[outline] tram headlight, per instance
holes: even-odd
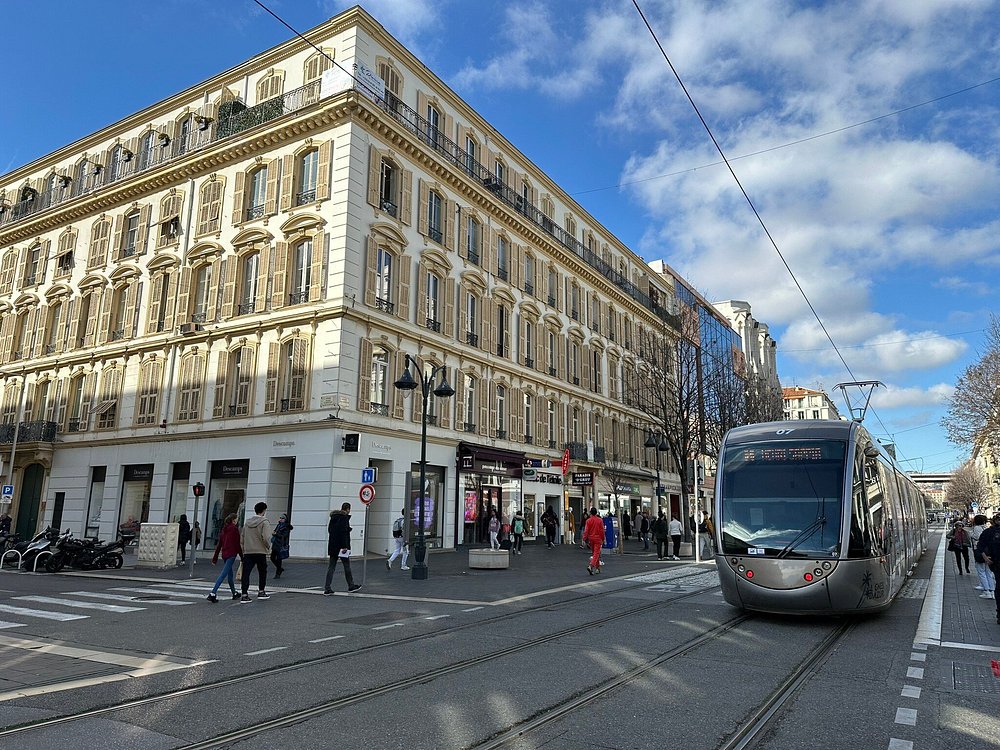
[[[808,572],[804,574],[804,580],[807,582],[811,582],[813,579],[813,574]]]

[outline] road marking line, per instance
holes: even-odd
[[[922,688],[916,686],[904,685],[901,691],[901,697],[920,699]]]
[[[45,611],[0,604],[0,611],[7,612],[24,616],[61,621],[67,621],[90,618],[89,615],[72,614],[68,613]]]
[[[927,655],[922,653],[911,652],[910,659],[911,661],[924,662],[926,661]]]
[[[198,599],[204,599],[208,594],[197,594],[174,590],[151,588],[127,587],[117,587],[110,590],[115,591],[120,591],[135,592],[145,594],[168,595]],[[206,591],[211,590],[207,586]]]
[[[928,643],[914,643],[911,647],[916,650],[926,651],[928,647]]]
[[[940,647],[991,652],[1000,652],[1000,648],[996,646],[992,646],[973,644],[969,644],[954,642],[940,642]]]
[[[342,635],[337,635],[333,636],[310,640],[309,643],[319,643],[339,639],[346,637]]]
[[[906,674],[907,678],[919,679],[923,679],[924,673],[924,669],[917,667],[909,667]]]
[[[476,606],[478,607],[474,607],[461,610],[464,612],[472,612],[483,609],[485,607],[481,606]]]
[[[135,597],[127,595],[122,595],[98,592],[91,592],[78,591],[74,592],[66,592],[67,595],[78,596],[116,601],[129,602],[136,602]],[[177,606],[184,606],[194,604],[194,602],[186,601],[154,600],[143,600],[142,605],[151,604]]]
[[[23,627],[26,625],[23,623],[15,623],[4,621],[0,621],[0,629],[7,629],[19,627]]]
[[[930,580],[921,610],[916,635],[914,642],[940,644],[943,616],[943,603],[946,536],[942,534],[932,568]]]
[[[436,620],[450,617],[450,615],[446,615],[428,616],[423,619],[434,621],[432,620]]]
[[[181,588],[188,588],[192,589],[203,590],[207,582],[189,581],[185,581],[181,582],[165,582],[155,585],[160,585]]]
[[[396,622],[387,625],[379,626],[371,628],[374,630],[382,630],[397,627],[403,626],[405,624],[401,622]]]
[[[913,750],[913,742],[911,741],[894,738],[890,738],[887,750]]]
[[[898,724],[910,726],[915,726],[917,718],[917,710],[909,708],[897,708],[895,719],[895,723]]]
[[[12,599],[23,601],[85,609],[90,609],[118,613],[126,613],[130,612],[143,611],[144,607],[132,607],[94,602],[81,602],[69,599],[43,596],[20,596]]]
[[[244,655],[249,656],[253,656],[287,649],[289,647],[272,647],[274,648],[263,649],[255,651],[245,653]]]

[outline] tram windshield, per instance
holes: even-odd
[[[839,552],[846,442],[831,440],[783,440],[727,446],[722,467],[720,528],[723,554],[752,555],[795,558],[836,556]]]

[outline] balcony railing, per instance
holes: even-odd
[[[16,435],[18,443],[41,442],[54,442],[58,431],[58,423],[46,421],[33,421],[29,422],[20,422],[16,427]],[[2,424],[0,428],[0,444],[12,444],[15,436],[15,424]]]
[[[110,336],[110,341],[119,341],[124,339],[125,335],[124,329],[118,329],[111,331]]]
[[[377,414],[383,416],[389,416],[389,406],[386,404],[371,402],[370,405],[370,413]]]
[[[199,313],[197,312],[191,315],[191,322],[197,324],[204,324],[206,321],[206,314],[203,312]]]
[[[533,359],[529,357],[525,357],[524,360],[524,365],[529,368],[533,368],[534,366],[534,361]]]
[[[440,228],[434,227],[428,227],[428,237],[437,243],[441,244],[443,240],[443,236],[442,232]]]
[[[566,450],[568,448],[570,459],[587,460],[588,456],[587,447],[586,443],[578,442],[570,442],[565,445]]]
[[[68,419],[67,432],[74,433],[86,431],[87,427],[86,420],[78,419]]]
[[[508,271],[506,267],[500,266],[497,271],[497,275],[501,280],[508,281]]]
[[[466,339],[468,344],[474,346],[478,346],[479,338],[477,334],[471,332],[467,332]]]
[[[524,443],[529,444],[533,444],[533,438],[530,434],[526,434],[524,437]]]
[[[469,433],[475,433],[477,426],[475,423],[466,422],[462,424],[464,432]]]
[[[529,282],[525,282],[524,287],[524,293],[534,296],[534,288],[533,284]]]
[[[397,208],[396,204],[391,201],[387,200],[382,200],[381,205],[381,210],[386,213],[394,217],[398,216],[397,215]]]
[[[433,318],[427,318],[425,324],[426,328],[435,332],[440,332],[441,328],[441,323]]]
[[[468,258],[469,262],[475,265],[480,265],[480,255],[476,252],[470,251],[468,254]]]
[[[548,367],[548,374],[553,377],[557,376],[557,368],[553,366]]]
[[[496,438],[499,439],[506,439],[507,437],[507,431],[502,429],[497,429],[496,432]]]
[[[295,205],[298,206],[313,202],[316,200],[316,188],[309,190],[300,192],[295,195]]]
[[[394,303],[386,299],[380,298],[375,298],[375,308],[387,313],[392,314],[394,310]]]
[[[237,307],[237,315],[244,315],[251,314],[255,312],[255,303],[254,301],[240,303]]]
[[[424,418],[427,425],[432,426],[436,426],[438,422],[437,415],[433,414],[427,414]]]
[[[308,291],[300,291],[298,292],[294,292],[289,294],[289,304],[292,305],[304,303],[308,301],[309,293]]]
[[[553,307],[557,306],[556,305],[556,299],[554,296],[550,295],[547,298],[547,302],[548,306]]]
[[[548,448],[551,449],[555,449],[558,443],[554,440],[550,439],[548,442]]]
[[[246,209],[245,216],[246,220],[252,220],[260,218],[264,216],[265,208],[264,204],[257,205],[251,206]]]

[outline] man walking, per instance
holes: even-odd
[[[641,514],[641,518],[639,522],[639,537],[642,541],[644,546],[643,547],[644,551],[649,551],[649,538],[650,524],[647,511],[643,510]]]
[[[679,553],[681,543],[683,535],[683,529],[682,525],[678,519],[676,514],[673,514],[668,525],[668,529],[672,544],[672,554],[670,559],[675,560],[680,560]]]
[[[393,540],[395,548],[391,555],[386,560],[387,570],[392,571],[392,562],[402,555],[401,565],[400,570],[405,571],[410,569],[407,565],[409,554],[409,550],[406,535],[406,512],[404,507],[400,512],[400,516],[393,522],[392,531]]]
[[[996,577],[1000,580],[1000,513],[996,513],[993,517],[991,526],[982,532],[975,550],[981,555]],[[996,596],[997,618],[997,623],[1000,624],[1000,596]]]
[[[323,594],[328,596],[333,594],[331,587],[338,560],[342,562],[349,593],[363,588],[360,584],[355,584],[350,566],[351,543],[350,534],[352,530],[350,526],[350,503],[344,502],[339,510],[331,512],[328,528],[329,536],[328,547],[329,561]]]
[[[589,545],[592,555],[587,568],[590,575],[599,574],[601,550],[605,540],[605,528],[603,520],[599,517],[597,509],[592,507],[589,512],[590,514],[584,526],[582,538],[584,543]]]
[[[657,518],[652,525],[652,530],[657,551],[657,560],[664,560],[667,555],[667,549],[669,534],[669,525],[663,511],[660,510]]]
[[[268,504],[259,501],[254,507],[255,515],[247,520],[241,532],[241,545],[243,552],[243,566],[241,584],[242,593],[240,603],[248,603],[252,601],[248,594],[252,569],[256,567],[258,574],[258,599],[268,599],[270,595],[266,594],[267,564],[267,558],[270,548],[270,539],[272,535],[271,523],[264,516]]]

